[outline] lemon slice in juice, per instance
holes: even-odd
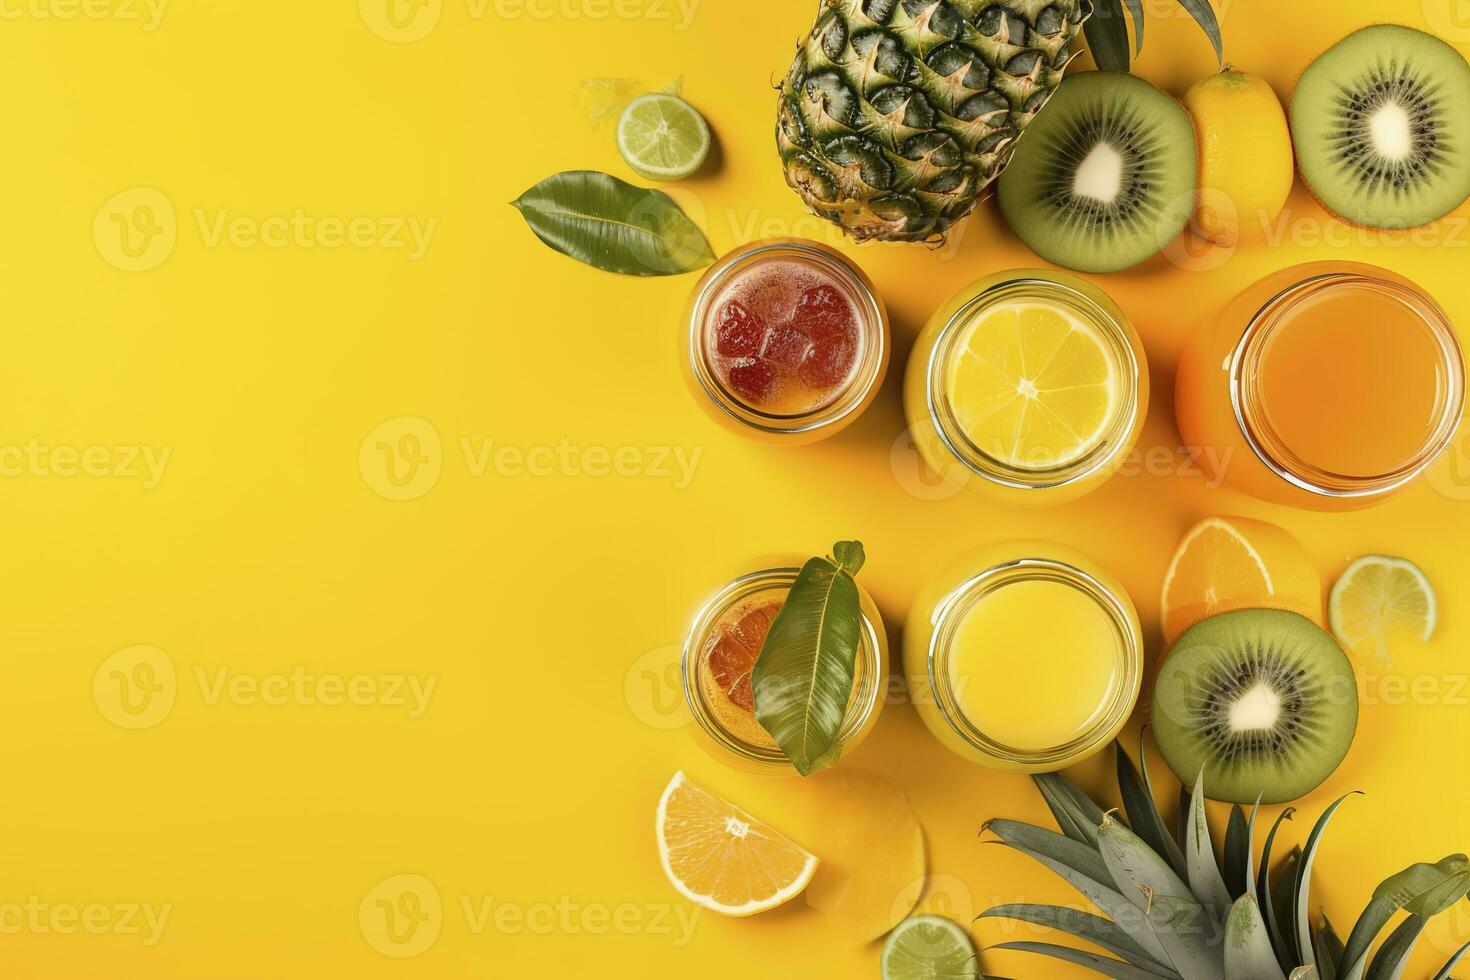
[[[978,450],[1007,466],[1031,471],[1064,467],[1086,456],[1104,439],[1119,407],[1120,389],[1116,359],[1098,328],[1060,306],[1013,301],[984,310],[965,326],[950,360],[947,378],[950,406],[961,431]]]

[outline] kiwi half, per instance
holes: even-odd
[[[1203,770],[1207,797],[1239,803],[1279,803],[1298,799],[1322,783],[1342,762],[1355,735],[1359,701],[1351,663],[1331,635],[1298,613],[1268,609],[1247,609],[1214,616],[1192,627],[1178,641],[1158,674],[1152,702],[1152,722],[1157,743],[1171,768],[1185,785],[1192,785]]]
[[[1131,267],[1155,255],[1182,230],[1191,212],[1197,177],[1196,143],[1191,119],[1176,101],[1139,77],[1119,72],[1087,72],[1067,76],[1021,137],[998,185],[1000,206],[1013,231],[1038,255],[1059,265],[1082,272],[1111,272]]]
[[[1316,59],[1302,74],[1291,100],[1291,128],[1297,161],[1305,183],[1324,207],[1353,224],[1382,228],[1413,228],[1437,220],[1470,197],[1470,66],[1454,48],[1434,36],[1402,26],[1377,25],[1355,31]]]

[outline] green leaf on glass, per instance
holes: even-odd
[[[859,594],[854,577],[866,559],[860,541],[836,543],[831,556],[813,557],[802,566],[767,634],[752,672],[755,717],[803,777],[835,764],[841,752],[840,732],[854,685],[856,658],[863,626]]]

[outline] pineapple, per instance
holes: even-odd
[[[787,181],[814,212],[837,223],[858,240],[939,242],[951,225],[969,213],[1007,161],[1015,140],[1060,83],[1080,27],[1093,11],[1088,0],[823,0],[821,11],[781,87],[777,139]]]
[[[1470,890],[1470,859],[1459,853],[1434,864],[1416,864],[1382,882],[1344,944],[1324,915],[1313,921],[1308,900],[1313,861],[1325,826],[1346,796],[1327,807],[1302,848],[1289,853],[1272,880],[1270,861],[1278,828],[1294,811],[1286,807],[1268,832],[1259,864],[1254,859],[1255,807],[1248,818],[1240,806],[1232,808],[1219,862],[1203,810],[1204,786],[1181,792],[1180,818],[1171,832],[1155,805],[1140,745],[1141,776],[1120,746],[1117,755],[1118,780],[1127,819],[1104,809],[1056,773],[1033,777],[1062,830],[1061,834],[1014,821],[994,820],[986,826],[1007,845],[1031,856],[1067,880],[1108,918],[1076,909],[1020,904],[993,908],[981,915],[1052,927],[1107,951],[1111,956],[1049,943],[1011,942],[995,947],[1039,953],[1079,965],[1103,976],[1131,980],[1398,980],[1427,919],[1454,906]],[[1370,958],[1373,940],[1400,908],[1408,914]],[[1433,977],[1443,980],[1470,947],[1467,943]]]

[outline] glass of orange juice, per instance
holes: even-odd
[[[1074,275],[1044,270],[1016,270],[987,277],[964,289],[934,314],[919,336],[908,363],[903,397],[909,430],[926,465],[950,481],[996,502],[1014,505],[1048,505],[1068,502],[1095,488],[1122,465],[1135,444],[1146,413],[1149,389],[1147,365],[1140,339],[1122,310],[1102,291]]]
[[[1211,322],[1196,331],[1182,354],[1176,381],[1176,418],[1184,441],[1207,451],[1201,455],[1212,475],[1265,500],[1321,510],[1368,506],[1395,493],[1424,471],[1450,444],[1463,411],[1465,381],[1462,351],[1447,316],[1434,300],[1408,279],[1384,269],[1358,263],[1311,263],[1282,270],[1245,289]]]
[[[903,637],[904,670],[912,700],[925,725],[942,744],[966,759],[992,768],[1025,772],[1055,771],[1092,755],[1116,737],[1137,702],[1142,677],[1143,645],[1138,616],[1124,588],[1098,565],[1074,550],[1048,542],[1027,541],[993,545],[940,569],[919,590]]]
[[[796,770],[756,719],[750,674],[770,626],[800,570],[802,560],[791,556],[739,576],[709,595],[695,612],[682,646],[681,673],[686,703],[694,719],[696,736],[717,758],[744,771],[777,774],[794,774]],[[844,753],[857,747],[870,733],[884,705],[888,657],[887,638],[878,608],[859,582],[858,587],[862,619],[852,692],[839,734]]]
[[[874,399],[886,372],[890,351],[886,309],[867,276],[841,253],[821,243],[800,239],[773,239],[755,242],[732,251],[705,272],[691,296],[681,358],[686,379],[697,400],[713,418],[734,432],[788,445],[807,443],[833,435],[854,420]]]

